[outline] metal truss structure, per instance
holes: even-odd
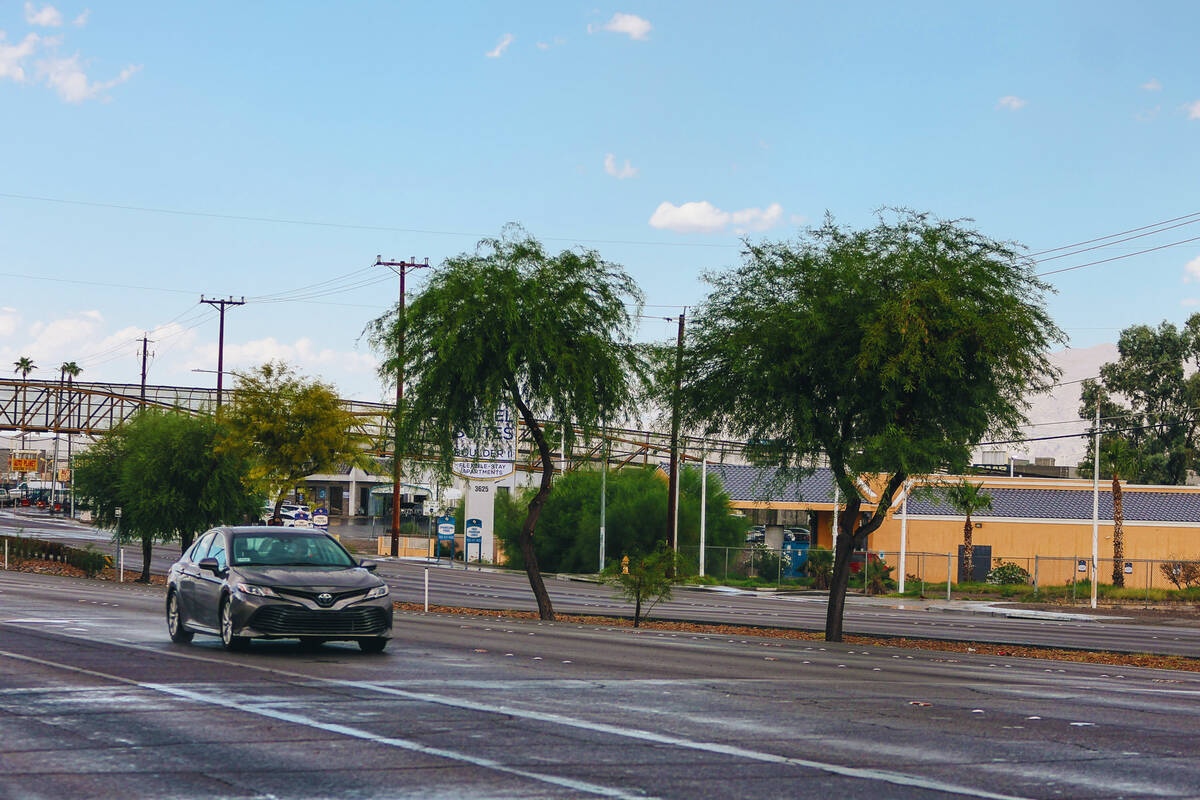
[[[216,408],[216,389],[157,385],[76,382],[0,379],[0,431],[78,435],[95,438],[124,422],[144,407],[179,410],[188,413],[208,413]],[[658,431],[624,428],[584,429],[573,427],[576,445],[563,451],[561,426],[552,420],[544,422],[545,430],[558,470],[567,471],[607,459],[611,470],[630,465],[658,465],[670,450],[670,435]],[[343,399],[342,405],[359,420],[360,429],[370,440],[379,456],[392,457],[391,405]],[[740,459],[742,443],[685,436],[679,441],[683,460],[698,461],[703,449],[711,460]],[[517,470],[533,472],[541,470],[539,452],[527,427],[518,423]],[[418,456],[405,455],[405,460],[425,460]]]

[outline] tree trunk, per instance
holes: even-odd
[[[964,524],[963,543],[962,569],[965,574],[966,582],[971,582],[973,578],[973,528],[970,514],[968,514]]]
[[[841,642],[843,635],[843,615],[850,570],[850,556],[853,548],[852,535],[844,530],[845,526],[839,523],[839,532],[830,582],[825,635],[826,641]],[[843,519],[848,518],[848,513]]]
[[[138,582],[146,583],[150,583],[150,569],[153,541],[152,536],[144,535],[141,539],[143,563],[142,570]]]
[[[842,642],[845,599],[850,575],[850,561],[855,543],[855,528],[862,500],[856,495],[847,496],[845,509],[839,519],[839,527],[833,567],[831,572],[826,624],[826,641]]]
[[[1112,483],[1113,520],[1113,551],[1112,582],[1115,587],[1124,588],[1124,557],[1122,491],[1118,474],[1114,468]]]
[[[641,610],[641,592],[639,587],[635,600],[635,614],[633,627],[637,628],[640,626]]]
[[[554,468],[550,449],[542,429],[529,408],[522,400],[515,386],[509,386],[514,402],[537,445],[542,463],[542,477],[538,491],[530,502],[518,541],[532,591],[538,604],[539,618],[544,621],[555,620],[552,604],[541,575],[533,545],[533,532],[550,491]]]

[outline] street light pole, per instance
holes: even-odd
[[[400,493],[402,471],[400,464],[399,429],[403,392],[405,360],[404,356],[405,334],[405,285],[407,272],[411,269],[430,267],[428,257],[422,262],[417,262],[415,257],[411,257],[409,261],[384,261],[379,254],[374,266],[386,266],[399,275],[400,285],[398,312],[398,327],[396,408],[393,476],[391,542],[390,553],[392,557],[399,557]]]
[[[1098,573],[1098,532],[1099,528],[1098,505],[1099,493],[1100,443],[1100,395],[1097,391],[1094,439],[1094,463],[1093,512],[1091,590],[1090,607],[1093,609],[1097,608]]]

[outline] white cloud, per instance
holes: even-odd
[[[1200,256],[1197,257],[1186,263],[1184,269],[1185,269],[1184,282],[1200,282]]]
[[[757,208],[750,208],[731,213],[731,219],[735,232],[742,233],[752,231],[759,232],[767,230],[777,225],[783,217],[783,207],[777,203],[773,203],[764,210]]]
[[[17,333],[21,321],[21,317],[17,309],[9,307],[0,307],[0,337],[10,337]]]
[[[1156,78],[1152,78],[1148,81],[1140,85],[1141,89],[1149,91],[1161,91],[1162,85]]]
[[[515,39],[514,35],[510,33],[506,33],[501,38],[495,48],[485,54],[487,58],[499,58],[512,43]]]
[[[996,108],[1001,108],[1012,111],[1016,111],[1027,105],[1027,101],[1019,97],[1010,95],[1002,97],[996,102]]]
[[[808,220],[806,216],[798,214],[792,214],[790,217],[790,221],[793,225],[797,226],[801,226],[807,224]]]
[[[588,24],[588,32],[605,31],[624,34],[635,40],[646,40],[653,27],[649,21],[635,15],[617,12],[607,23],[600,25]]]
[[[85,73],[78,53],[68,58],[48,58],[38,62],[38,75],[45,80],[47,86],[54,89],[64,101],[71,103],[80,103],[86,100],[102,96],[105,91],[125,82],[142,67],[130,65],[124,68],[115,79],[101,82],[92,82]]]
[[[38,11],[32,2],[25,2],[24,7],[25,19],[28,24],[45,27],[58,27],[62,25],[63,18],[61,13],[51,5],[46,5]]]
[[[551,45],[545,42],[539,41],[536,44],[537,48],[544,51],[550,49]]]
[[[77,27],[83,27],[88,21],[90,14],[90,9],[86,9],[73,20],[73,24]]]
[[[37,48],[40,38],[37,34],[30,33],[19,44],[11,45],[5,43],[6,37],[4,32],[0,30],[0,78],[8,78],[16,82],[23,82],[26,77],[23,62],[33,54]]]
[[[621,179],[637,177],[638,173],[638,169],[633,167],[628,159],[626,159],[624,165],[618,169],[614,154],[608,153],[604,160],[604,164],[605,172],[609,175]]]
[[[723,230],[732,224],[736,232],[764,231],[778,224],[783,216],[782,206],[776,202],[765,208],[749,208],[733,212],[724,211],[705,201],[688,202],[678,206],[664,201],[656,209],[648,222],[652,227],[682,233],[715,233]]]
[[[1189,120],[1193,120],[1200,119],[1200,100],[1197,100],[1182,107],[1187,113]]]

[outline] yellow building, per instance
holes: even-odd
[[[1061,585],[1091,575],[1093,484],[1087,480],[969,476],[968,481],[981,482],[992,499],[992,509],[974,513],[972,535],[978,561],[988,557],[992,566],[1001,561],[1018,563],[1046,585]],[[1163,562],[1200,560],[1200,486],[1122,486],[1124,545],[1123,569],[1127,586],[1173,588],[1157,565]],[[934,582],[945,582],[948,568],[958,581],[958,548],[962,544],[965,519],[935,493],[917,490],[909,492],[907,503],[898,497],[882,526],[869,536],[868,549],[898,569],[902,538],[905,551],[905,573]],[[813,546],[831,547],[834,510],[834,491],[831,473],[823,468],[799,480],[781,481],[775,473],[744,465],[714,465],[708,469],[720,476],[734,506],[761,523],[804,524],[813,530]],[[1112,582],[1113,534],[1111,481],[1101,481],[1099,496],[1099,578],[1102,583]],[[958,476],[936,476],[939,482],[957,482]],[[863,505],[864,512],[874,512],[874,506]]]

